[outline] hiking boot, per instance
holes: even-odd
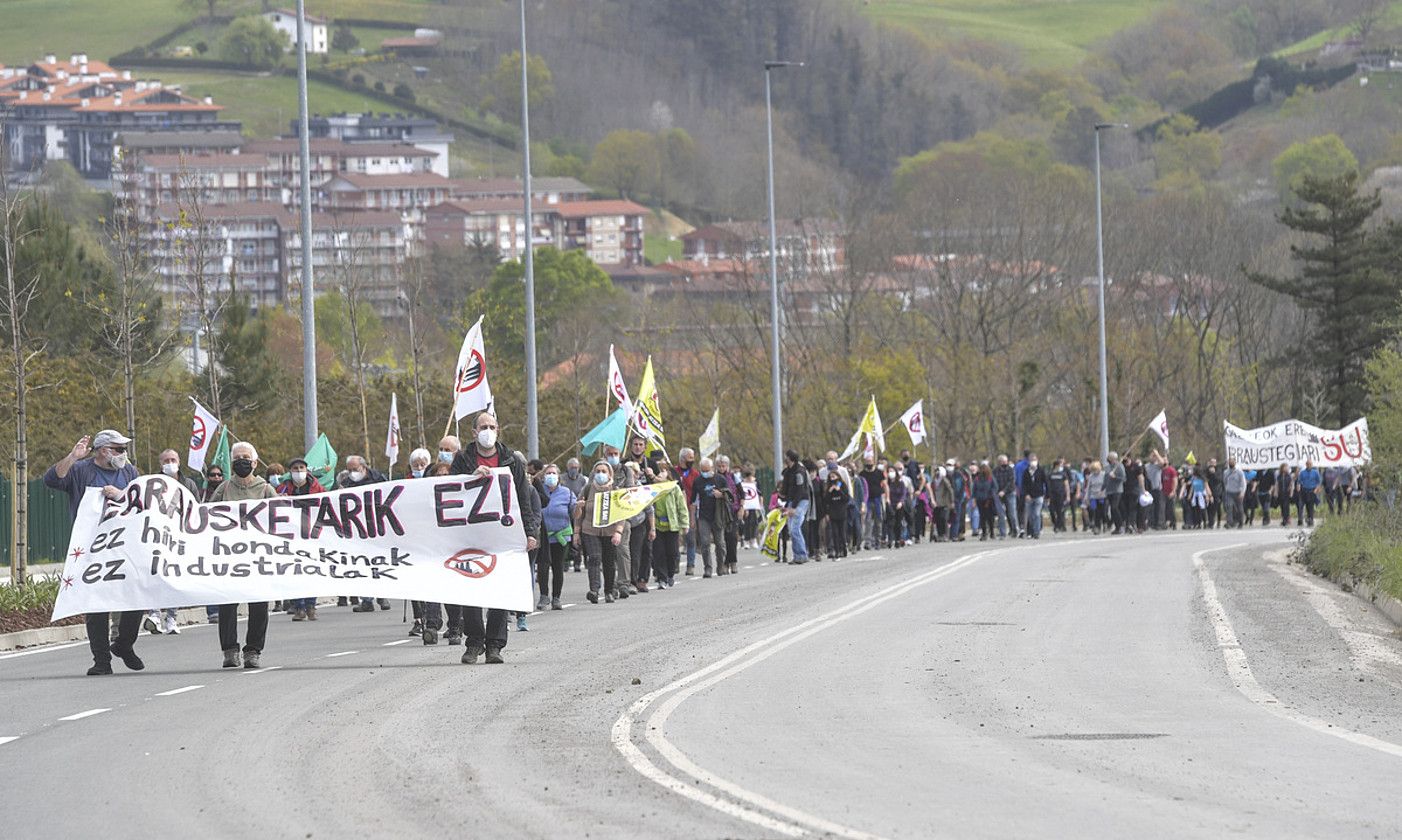
[[[391,609],[391,605],[389,600],[381,598],[378,601],[379,606],[382,611],[387,611]]]
[[[422,632],[422,641],[424,645],[438,645],[439,636],[438,631],[434,629],[425,627]]]
[[[550,608],[550,599],[546,596],[542,595],[539,599],[536,606],[536,611],[544,611]]]
[[[373,601],[366,601],[358,604],[352,608],[352,612],[357,613],[371,613],[375,611],[375,605]]]
[[[411,636],[417,636],[422,634],[425,630],[423,622],[421,619],[415,619],[413,624],[410,629],[408,634]]]
[[[86,675],[90,676],[105,675],[111,675],[113,670],[110,662],[96,662],[87,670]]]
[[[638,593],[647,593],[649,590],[647,583],[643,580],[638,580],[635,585]]]
[[[484,652],[483,646],[481,642],[469,642],[464,653],[461,658],[461,664],[476,664],[479,658]]]
[[[501,652],[501,648],[496,646],[490,646],[486,648],[485,664],[504,664],[504,659]]]
[[[317,612],[315,606],[311,606],[305,612],[305,616],[307,620],[312,621],[318,620]]]
[[[452,647],[463,643],[463,635],[461,632],[457,632],[450,630],[444,638],[446,643]]]
[[[296,609],[291,612],[291,620],[294,622],[300,622],[306,620],[306,612],[300,609]]]
[[[605,593],[605,603],[614,603],[616,599],[612,591],[608,591],[610,592]],[[595,596],[595,603],[597,603],[597,596]]]
[[[260,669],[261,665],[261,651],[247,651],[244,655],[244,659],[243,668],[250,670]]]
[[[552,598],[550,602],[550,606],[551,610],[562,610],[563,608],[560,598]]]
[[[625,599],[629,597],[629,592],[627,586],[620,586],[617,591],[617,599]]]
[[[144,669],[144,663],[131,647],[123,646],[116,644],[110,646],[111,654],[121,659],[129,670],[140,671]]]
[[[590,603],[597,604],[599,601],[599,593],[594,590],[590,590],[587,594],[587,599]],[[610,597],[610,601],[612,600]]]
[[[224,651],[223,668],[237,668],[241,666],[241,658],[239,649],[234,648]]]

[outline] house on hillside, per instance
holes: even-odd
[[[307,49],[308,53],[325,54],[329,52],[329,20],[307,13],[305,19],[308,32],[307,41]],[[289,45],[286,49],[290,52],[295,49],[297,32],[297,17],[295,11],[284,9],[275,9],[263,13],[262,17],[270,23],[273,27],[287,36]]]
[[[777,222],[776,227],[779,260],[814,271],[831,271],[842,263],[844,237],[839,223],[824,219],[782,219]],[[765,220],[755,221],[731,221],[708,224],[682,236],[684,260],[715,259],[736,259],[747,261],[769,258],[769,225]]]

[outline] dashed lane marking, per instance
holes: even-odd
[[[251,676],[278,670],[281,670],[284,666],[277,665],[273,666],[268,666],[257,669],[247,669],[243,671],[244,676]]]
[[[384,643],[382,646],[388,647],[391,646],[397,646],[407,644],[413,641],[413,639],[405,639],[401,640]]]
[[[154,696],[160,697],[173,696],[201,689],[205,687],[204,685],[193,685],[157,693]]]
[[[96,708],[57,719],[62,722],[74,721],[101,714],[112,710],[108,708]]]
[[[351,651],[346,651],[335,653],[329,654],[324,658],[333,658],[351,655],[361,652],[357,650],[353,650]]]
[[[0,746],[13,741],[18,740],[19,736],[0,736]]]

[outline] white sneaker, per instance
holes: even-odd
[[[167,634],[179,634],[180,630],[178,624],[174,615],[166,615],[164,622],[164,632]]]
[[[160,612],[156,610],[151,610],[143,620],[143,628],[152,634],[160,634],[163,632],[162,627],[162,618]]]

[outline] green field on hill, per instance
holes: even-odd
[[[1010,44],[1023,51],[1029,66],[1064,66],[1076,63],[1084,57],[1089,46],[1138,21],[1165,0],[857,0],[867,15],[876,20],[904,27],[935,40],[979,39]]]

